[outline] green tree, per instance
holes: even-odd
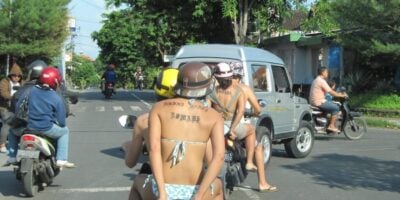
[[[248,40],[249,33],[248,28],[251,23],[254,27],[252,31],[257,32],[260,40],[263,35],[269,36],[273,32],[280,30],[283,19],[291,15],[291,10],[297,7],[300,8],[303,1],[301,0],[260,0],[199,0],[197,4],[195,14],[201,16],[205,15],[203,11],[210,8],[210,3],[217,2],[221,8],[223,16],[224,17],[230,20],[230,22],[236,44],[251,44],[255,42]]]
[[[313,27],[321,27],[320,31],[326,34],[335,36],[338,41],[345,45],[358,50],[368,57],[372,58],[378,55],[388,57],[399,62],[400,54],[400,29],[399,25],[400,15],[400,0],[389,0],[387,1],[381,0],[352,1],[342,0],[333,1],[329,0],[323,0],[318,2],[313,10],[315,10],[314,17],[310,19],[307,25],[313,24]]]
[[[68,75],[69,80],[73,85],[79,87],[77,88],[83,89],[91,85],[99,85],[100,79],[100,77],[96,70],[96,68],[93,62],[86,59],[80,56],[75,54],[72,61],[65,64],[68,66],[67,76]]]
[[[358,64],[364,68],[370,71],[374,74],[376,80],[380,80],[394,77],[394,71],[400,61],[400,28],[399,24],[400,18],[400,0],[368,0],[362,1],[334,0],[319,0],[312,9],[311,17],[304,25],[305,30],[318,30],[326,35],[330,36],[339,43],[346,47],[354,50],[359,53]]]
[[[5,0],[0,0],[0,55],[9,54],[15,57],[22,58],[28,58],[26,57],[36,58],[40,57],[49,58],[53,57],[59,54],[62,46],[68,34],[67,26],[68,20],[68,14],[67,6],[70,0],[15,0],[11,1]]]

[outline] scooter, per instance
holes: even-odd
[[[143,74],[139,75],[138,74],[137,81],[137,86],[139,89],[140,90],[145,89],[144,76]]]
[[[226,124],[224,124],[225,148],[224,166],[221,172],[220,176],[222,180],[223,184],[224,199],[228,199],[232,193],[234,189],[234,187],[238,186],[245,181],[248,173],[245,167],[246,166],[247,154],[244,140],[231,140],[229,133],[230,127]],[[268,134],[264,134],[261,139],[260,144],[263,148],[263,154],[264,164],[267,164],[270,160],[272,148],[272,144]],[[251,110],[246,110],[245,115],[245,119],[250,120],[257,120],[257,117],[254,117]],[[263,130],[264,133],[268,130]],[[261,106],[264,107],[265,105]]]
[[[114,88],[113,83],[108,82],[110,83],[105,83],[105,88],[104,92],[103,92],[106,99],[111,99],[111,95],[112,96],[114,92]]]
[[[46,137],[38,131],[27,130],[27,129],[23,131],[23,135],[21,136],[19,145],[19,149],[17,153],[17,167],[13,169],[17,179],[21,181],[26,194],[29,197],[33,197],[39,191],[44,189],[48,185],[52,184],[54,177],[58,175],[61,169],[62,168],[57,167],[56,164],[55,155],[56,149],[52,139]]]
[[[345,137],[350,140],[356,140],[361,138],[367,131],[367,125],[365,120],[362,116],[361,113],[357,112],[351,111],[350,107],[348,103],[348,98],[339,98],[334,101],[339,105],[340,109],[337,119],[336,125],[341,132],[339,133],[344,133]],[[323,134],[331,134],[327,129],[329,119],[329,115],[317,107],[311,106],[312,110],[312,114],[316,132]],[[338,91],[344,92],[343,88]]]

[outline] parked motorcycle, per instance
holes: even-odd
[[[361,138],[367,131],[367,125],[365,120],[362,116],[361,113],[357,112],[351,111],[350,107],[348,103],[348,98],[339,98],[335,99],[335,103],[337,103],[340,107],[340,111],[338,116],[336,125],[341,132],[339,133],[344,133],[345,137],[351,140],[356,140]],[[312,111],[313,119],[315,126],[316,133],[329,134],[329,130],[328,132],[327,129],[329,118],[328,114],[323,111],[317,107],[312,106]],[[344,92],[344,88],[339,91]]]
[[[54,177],[58,175],[61,169],[62,168],[57,167],[55,157],[56,149],[54,144],[53,139],[48,138],[39,132],[30,130],[24,130],[22,135],[20,139],[19,148],[17,155],[17,162],[18,160],[17,168],[14,169],[14,173],[16,174],[16,178],[22,182],[25,192],[28,197],[33,197],[38,191],[42,190],[48,185],[52,184]]]

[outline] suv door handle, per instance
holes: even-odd
[[[281,101],[282,100],[278,99],[277,98],[276,103],[281,103]]]

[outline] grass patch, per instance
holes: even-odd
[[[371,127],[389,128],[394,129],[400,129],[400,125],[393,122],[388,121],[387,119],[373,118],[365,118],[366,121],[368,126]]]
[[[384,94],[376,92],[368,92],[366,93],[359,94],[352,96],[350,96],[350,103],[351,107],[358,108],[378,109],[381,110],[400,110],[400,95],[394,93],[388,94]]]

